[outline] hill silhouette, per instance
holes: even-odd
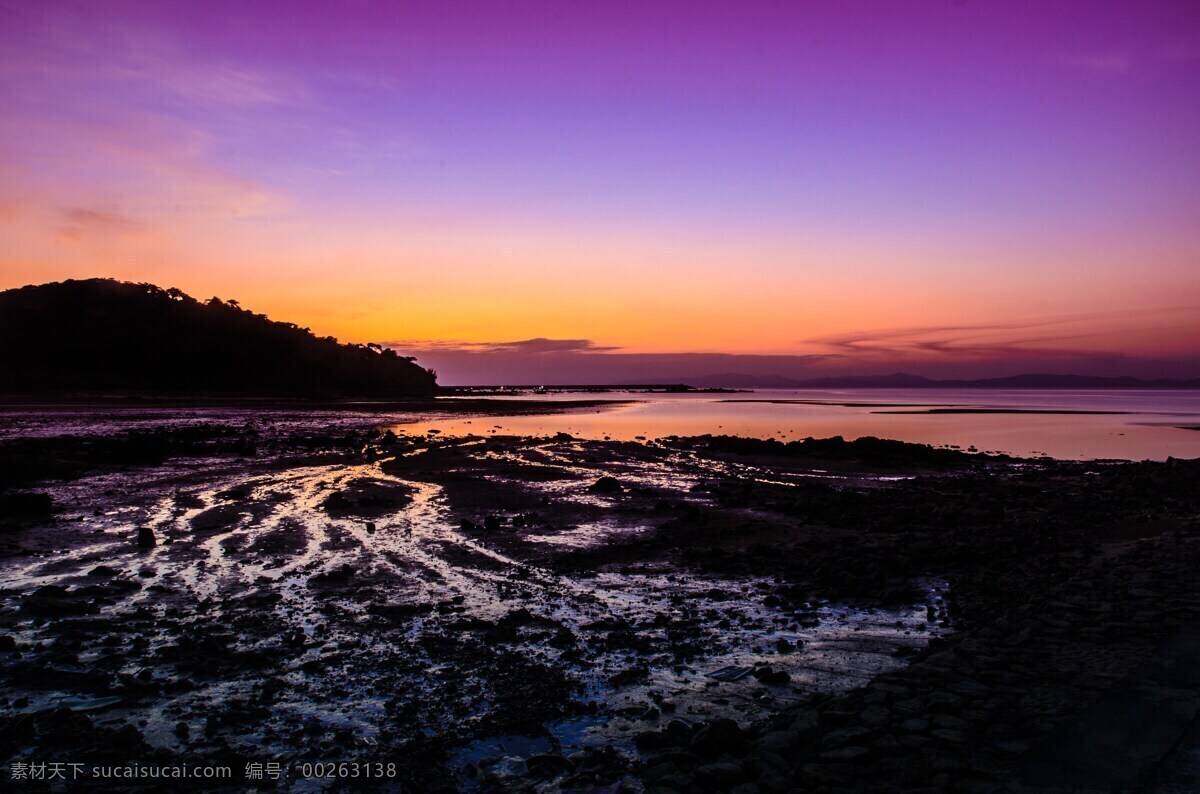
[[[105,279],[88,279],[29,286],[0,292],[0,392],[83,392],[124,391],[148,393],[289,396],[365,396],[378,397],[428,395],[437,391],[436,374],[379,345],[340,344],[332,337],[319,337],[292,323],[275,321],[217,297],[201,302],[176,289]]]

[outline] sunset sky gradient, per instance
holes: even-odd
[[[1200,377],[1200,2],[985,1],[703,3],[103,2],[0,2],[0,287],[104,275],[218,296],[347,341],[395,343],[441,371],[444,382],[672,378],[732,371],[814,376],[904,370],[932,375],[979,376],[1037,371]]]

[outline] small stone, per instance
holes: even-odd
[[[961,707],[963,699],[959,696],[949,692],[943,692],[940,691],[931,693],[928,697],[928,703],[930,711],[953,711]]]
[[[799,713],[792,722],[790,726],[790,730],[797,735],[798,741],[804,741],[809,739],[816,735],[819,730],[819,714],[815,710],[809,709]]]
[[[889,722],[891,717],[891,713],[886,707],[879,705],[873,705],[863,710],[860,715],[860,718],[864,724],[870,727],[878,728],[885,727]]]
[[[970,740],[970,736],[964,731],[942,728],[944,729],[934,729],[931,733],[932,736],[943,741],[955,744],[967,744]]]
[[[821,746],[826,747],[837,747],[851,745],[865,741],[877,733],[869,728],[855,726],[828,732],[822,737]]]
[[[543,778],[548,778],[573,771],[575,764],[561,754],[551,753],[533,755],[526,759],[526,764],[530,771]]]
[[[756,746],[773,753],[782,754],[788,752],[799,743],[799,737],[795,732],[788,730],[784,731],[770,731],[754,742]]]
[[[821,760],[844,762],[853,761],[861,758],[871,753],[867,748],[859,746],[847,746],[821,752],[820,755]]]
[[[746,777],[745,771],[739,764],[731,762],[718,762],[697,767],[693,772],[698,783],[709,786],[725,788],[730,787],[744,781]]]
[[[949,714],[935,714],[932,719],[932,724],[938,728],[942,728],[958,730],[968,730],[971,724],[965,719]]]

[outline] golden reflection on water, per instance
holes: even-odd
[[[847,438],[869,436],[1006,453],[1021,456],[1047,455],[1063,459],[1123,458],[1132,460],[1200,457],[1200,431],[1183,429],[1179,426],[1200,426],[1200,391],[1147,391],[889,390],[806,391],[762,390],[754,393],[660,394],[613,394],[608,396],[639,402],[577,412],[537,416],[502,416],[429,420],[395,426],[397,431],[421,435],[433,430],[452,435],[540,435],[567,432],[584,438],[629,440],[677,435],[725,434],[789,440],[840,435]],[[522,395],[524,399],[556,400],[578,398],[579,394],[554,394],[541,397]],[[990,413],[928,413],[946,408],[994,411]],[[1106,413],[1012,413],[1016,410],[1063,411]]]

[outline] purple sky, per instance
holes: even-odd
[[[640,3],[160,2],[0,2],[0,232],[0,287],[103,274],[239,299],[246,306],[352,341],[398,341],[453,382],[492,380],[501,359],[515,381],[558,367],[592,368],[602,380],[639,377],[649,361],[666,373],[724,363],[801,375],[895,370],[982,375],[1025,369],[1200,376],[1200,2],[949,2]],[[511,340],[558,339],[552,350]]]

